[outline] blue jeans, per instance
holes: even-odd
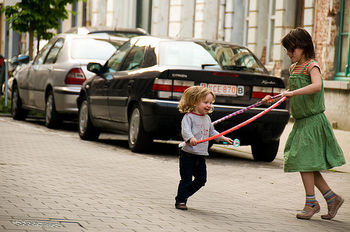
[[[177,196],[175,197],[176,202],[175,204],[183,203],[187,202],[188,197],[192,196],[192,195],[205,185],[207,178],[207,174],[205,158],[204,156],[190,154],[180,149],[179,154],[180,152],[179,159],[179,166],[181,179],[179,183]],[[192,181],[192,175],[195,178]]]

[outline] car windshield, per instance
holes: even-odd
[[[72,58],[77,59],[95,59],[106,60],[115,52],[118,47],[118,44],[114,45],[108,41],[93,39],[88,38],[88,39],[79,38],[72,40]]]
[[[266,73],[265,69],[249,50],[243,47],[225,44],[217,43],[194,42],[186,41],[163,41],[160,43],[159,58],[159,64],[166,66],[178,66],[193,67],[207,69],[249,71],[253,72]]]

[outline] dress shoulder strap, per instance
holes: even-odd
[[[301,72],[301,74],[303,74],[305,70],[309,65],[310,63],[314,61],[314,60],[311,59],[310,61],[306,63],[306,64],[303,68]]]
[[[292,74],[296,66],[296,63],[294,63],[290,66],[289,70],[290,74]]]

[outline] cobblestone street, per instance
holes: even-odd
[[[304,190],[298,173],[283,173],[283,160],[279,158],[271,163],[254,162],[246,151],[230,151],[230,156],[219,151],[225,149],[216,147],[211,152],[215,154],[207,159],[208,183],[188,201],[189,211],[182,211],[174,209],[174,199],[179,179],[176,145],[172,144],[157,143],[157,148],[150,154],[137,154],[130,151],[125,140],[110,139],[106,134],[97,142],[81,141],[74,125],[60,130],[48,130],[39,120],[15,121],[8,117],[0,117],[0,231],[94,231],[98,232],[117,231],[168,231],[214,231],[281,231],[285,232],[322,231],[350,231],[350,173],[344,169],[324,172],[324,176],[333,189],[345,198],[345,202],[335,219],[330,221],[322,220],[319,215],[327,213],[327,207],[320,192],[315,193],[321,205],[321,211],[310,220],[297,220],[295,214],[304,207]]]

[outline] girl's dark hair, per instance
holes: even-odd
[[[315,58],[315,52],[313,43],[312,38],[308,32],[304,29],[300,27],[297,27],[299,28],[293,29],[286,35],[282,38],[281,42],[284,48],[285,47],[288,51],[293,52],[297,48],[303,49],[305,57],[308,59],[313,58]]]

